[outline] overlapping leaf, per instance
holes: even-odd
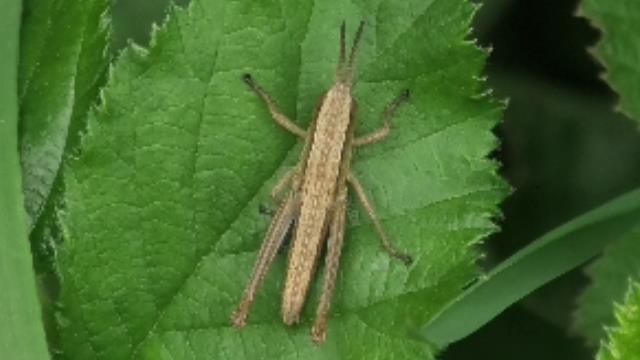
[[[580,298],[579,305],[575,315],[575,329],[582,334],[593,344],[598,344],[605,335],[605,326],[613,326],[615,322],[613,304],[623,302],[629,278],[640,276],[640,260],[638,256],[640,252],[640,226],[636,226],[633,230],[628,232],[607,247],[602,257],[589,268],[588,273],[592,280],[591,286],[587,288]]]
[[[638,65],[640,61],[640,31],[638,31],[638,14],[640,14],[640,2],[633,0],[620,0],[616,1],[598,0],[584,0],[581,9],[584,14],[591,19],[602,32],[602,38],[595,51],[596,56],[602,60],[607,72],[606,77],[612,87],[620,94],[620,105],[623,111],[635,120],[640,122],[640,69]]]
[[[18,122],[17,71],[18,63],[21,4],[19,0],[3,2],[3,10],[0,14],[0,77],[0,151],[0,282],[2,289],[0,296],[0,355],[4,359],[27,360],[44,360],[48,358],[46,342],[42,323],[30,253],[27,238],[18,151]]]
[[[72,1],[66,0],[55,0],[33,1],[29,0],[24,3],[23,22],[21,29],[19,80],[20,108],[20,151],[28,226],[32,234],[32,243],[38,271],[50,270],[52,249],[52,239],[56,232],[54,219],[55,209],[59,201],[62,185],[60,168],[64,157],[76,147],[81,132],[85,125],[87,111],[97,98],[99,88],[104,82],[109,56],[107,49],[109,38],[109,25],[105,14],[111,2],[106,0]]]
[[[640,285],[636,282],[630,282],[624,303],[616,308],[615,314],[618,323],[616,327],[610,329],[608,343],[602,345],[597,357],[598,360],[635,360],[640,359]]]
[[[466,39],[474,7],[464,0],[404,1],[231,2],[194,0],[186,10],[174,9],[166,25],[157,33],[149,50],[129,48],[116,63],[104,95],[104,106],[91,117],[80,157],[68,167],[64,221],[66,242],[60,253],[62,288],[60,323],[63,353],[70,359],[96,358],[289,359],[338,358],[423,358],[431,356],[431,349],[411,334],[457,293],[475,273],[476,250],[471,246],[496,229],[491,220],[506,190],[493,162],[485,158],[498,144],[491,132],[502,110],[487,94],[478,80],[486,55]],[[239,79],[248,71],[271,93],[284,111],[306,127],[318,98],[332,83],[338,48],[338,28],[344,19],[351,35],[362,18],[368,22],[358,61],[359,134],[381,126],[379,117],[385,105],[406,87],[412,89],[412,101],[399,111],[391,138],[357,153],[353,166],[375,201],[386,228],[399,246],[412,254],[416,261],[410,268],[389,258],[381,249],[373,227],[358,205],[353,206],[326,345],[313,347],[308,332],[316,301],[311,300],[300,326],[289,328],[282,324],[278,313],[285,258],[278,259],[265,283],[245,330],[230,328],[229,317],[243,290],[269,219],[258,213],[258,204],[268,202],[270,185],[298,158],[294,138],[272,122],[263,104]]]
[[[581,9],[584,15],[591,19],[602,32],[602,37],[594,52],[602,61],[607,71],[606,78],[619,94],[621,109],[635,120],[640,120],[640,71],[637,65],[640,61],[640,37],[637,30],[637,15],[640,11],[640,2],[626,0],[611,2],[592,0],[585,0]],[[575,318],[575,328],[593,344],[600,342],[605,333],[605,326],[612,326],[614,319],[613,303],[622,301],[629,277],[637,276],[640,272],[640,264],[637,260],[640,250],[637,239],[640,235],[640,227],[636,229],[614,243],[605,251],[603,258],[597,261],[588,271],[594,282],[580,298],[579,305]]]

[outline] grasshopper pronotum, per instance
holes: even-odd
[[[359,138],[354,138],[356,103],[351,94],[354,80],[354,63],[356,52],[361,41],[364,22],[360,22],[348,59],[345,56],[345,24],[341,25],[339,59],[334,84],[321,98],[314,120],[307,131],[299,127],[279,111],[275,103],[263,88],[259,86],[249,74],[244,75],[244,80],[266,104],[274,120],[283,127],[304,140],[305,144],[299,163],[282,178],[274,187],[271,194],[274,201],[281,203],[273,218],[262,245],[250,280],[239,305],[232,317],[232,324],[237,327],[243,327],[256,294],[290,227],[294,226],[292,247],[289,254],[289,261],[282,305],[283,322],[289,325],[298,323],[323,245],[327,241],[326,266],[323,287],[312,332],[313,342],[322,343],[326,337],[328,314],[335,285],[344,238],[347,200],[347,183],[351,184],[371,219],[385,250],[392,256],[408,264],[412,261],[409,256],[397,250],[388,239],[376,214],[373,204],[368,198],[362,186],[350,169],[353,148],[381,141],[390,133],[392,116],[399,105],[410,97],[408,90],[388,105],[383,114],[384,125],[381,129]],[[278,199],[288,189],[285,199]]]

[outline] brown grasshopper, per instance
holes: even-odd
[[[290,325],[298,322],[320,254],[326,238],[327,247],[324,282],[315,322],[312,331],[312,338],[315,343],[323,343],[326,337],[328,315],[335,286],[344,237],[347,200],[347,183],[351,184],[371,219],[380,237],[384,249],[392,256],[410,265],[411,258],[394,247],[388,239],[376,214],[373,204],[368,198],[362,186],[350,169],[353,148],[381,141],[390,133],[393,114],[400,104],[408,99],[409,91],[405,92],[387,106],[383,114],[384,125],[381,129],[359,138],[354,137],[355,117],[357,105],[351,94],[354,80],[354,63],[356,52],[361,41],[364,22],[360,22],[348,59],[345,58],[345,23],[341,25],[339,58],[334,85],[322,96],[310,129],[305,131],[286,117],[263,88],[259,86],[249,74],[244,75],[244,80],[266,104],[274,120],[283,127],[304,140],[305,144],[299,163],[282,178],[272,189],[271,195],[276,203],[284,191],[289,190],[275,214],[262,245],[250,280],[245,290],[241,301],[231,320],[234,326],[239,328],[244,326],[256,294],[290,227],[294,226],[292,247],[289,254],[289,261],[282,305],[283,322]]]

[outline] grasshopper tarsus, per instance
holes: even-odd
[[[385,250],[391,257],[396,259],[404,263],[405,266],[409,267],[413,263],[413,259],[410,255],[400,251],[394,247],[393,246],[387,239],[383,239],[382,244]]]
[[[232,325],[236,328],[240,329],[246,326],[246,322],[248,314],[248,309],[246,306],[242,306],[242,303],[232,315],[231,318]]]
[[[405,264],[405,266],[409,267],[410,266],[413,264],[413,259],[410,255],[406,254],[399,254],[397,258]]]
[[[275,215],[275,211],[264,204],[263,205],[262,203],[258,205],[258,212],[262,215],[269,216],[271,217]]]
[[[242,75],[242,80],[247,84],[252,87],[256,86],[253,78],[251,74],[247,73],[246,73]]]
[[[388,116],[392,116],[399,106],[410,99],[411,94],[409,89],[405,89],[399,96],[388,105],[386,110],[385,112]]]
[[[391,102],[387,106],[383,114],[384,119],[384,128],[389,128],[391,125],[391,120],[395,113],[398,108],[404,103],[410,99],[410,91],[406,88],[402,93]]]

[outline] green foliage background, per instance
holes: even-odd
[[[12,325],[0,333],[0,351],[31,359],[46,358],[39,314],[42,310],[50,353],[59,358],[235,358],[421,358],[568,359],[631,359],[640,352],[637,341],[637,305],[638,257],[636,216],[640,161],[638,121],[638,32],[632,29],[640,11],[634,0],[541,1],[498,0],[487,2],[477,15],[468,1],[242,2],[178,1],[178,8],[165,1],[26,1],[23,5],[18,67],[9,56],[2,56],[2,76],[18,88],[0,97],[0,136],[3,146],[0,209],[11,216],[0,219],[0,277],[10,296],[0,297],[1,320]],[[270,185],[297,160],[300,144],[270,121],[262,103],[238,80],[243,72],[251,72],[301,126],[308,123],[316,98],[330,85],[335,64],[338,25],[346,19],[349,36],[362,18],[367,20],[364,45],[358,59],[359,133],[377,128],[382,107],[405,87],[415,96],[398,114],[391,139],[358,152],[354,165],[396,242],[419,260],[409,270],[387,258],[381,251],[366,215],[354,201],[350,211],[348,236],[327,345],[319,349],[310,345],[308,327],[316,300],[310,302],[301,327],[285,328],[277,315],[285,258],[278,259],[244,331],[230,329],[227,317],[239,297],[268,220],[257,213],[258,204],[268,203]],[[502,229],[480,248],[481,239],[496,230],[497,206],[508,191],[489,155],[503,163],[502,174],[517,191],[503,203]],[[24,238],[28,232],[42,308],[37,305]],[[18,28],[13,7],[13,20],[2,23],[9,55]],[[603,249],[602,257],[528,293]],[[469,337],[442,350],[442,346],[469,334],[526,294],[523,299]],[[494,48],[483,71],[487,56],[470,39]],[[26,219],[20,212],[20,172],[24,189]],[[493,270],[478,277],[477,260]],[[504,123],[497,128],[498,142],[491,131],[504,115]],[[498,99],[508,99],[506,111]],[[479,79],[486,73],[489,87]]]

